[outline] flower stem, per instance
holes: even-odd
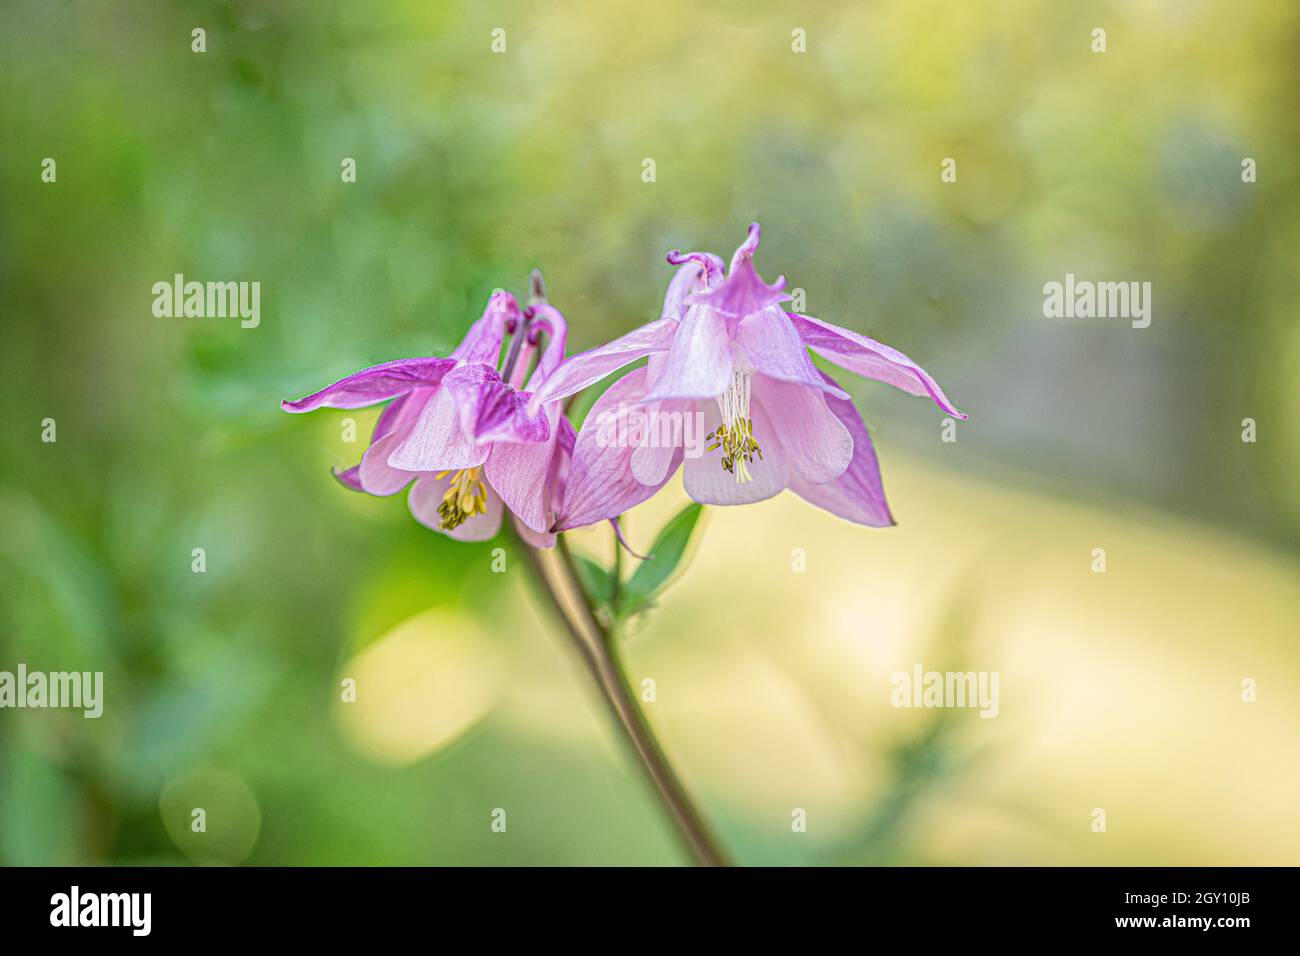
[[[523,549],[538,581],[568,631],[585,665],[595,681],[607,706],[639,760],[640,765],[654,787],[680,838],[700,866],[728,866],[729,861],[691,800],[660,746],[649,724],[637,703],[635,694],[621,666],[614,640],[614,628],[601,623],[577,577],[572,556],[563,537],[558,535],[556,550],[558,574],[548,573],[541,553],[524,543]],[[569,606],[564,599],[562,593],[568,594]]]
[[[620,608],[622,580],[622,547],[617,531],[612,535],[613,557],[610,575],[611,581],[611,592],[609,603],[613,617],[616,621]],[[614,627],[610,627],[609,640],[611,644],[615,641]]]

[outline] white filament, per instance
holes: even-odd
[[[725,392],[717,400],[723,421],[729,430],[733,430],[738,422],[748,420],[750,414],[751,382],[751,373],[747,370],[738,370],[733,373],[732,378]]]

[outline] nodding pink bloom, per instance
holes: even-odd
[[[752,261],[761,235],[756,222],[725,273],[722,259],[707,253],[669,253],[668,262],[681,266],[670,284],[661,318],[603,346],[569,358],[543,384],[533,402],[543,404],[569,396],[635,360],[648,356],[648,365],[631,373],[601,397],[606,406],[637,407],[644,416],[703,415],[709,444],[705,455],[685,458],[684,488],[695,501],[730,506],[767,499],[788,487],[812,503],[849,520],[874,527],[893,524],[868,431],[846,392],[812,364],[808,349],[850,371],[930,398],[949,414],[965,420],[931,376],[902,353],[859,334],[812,317],[784,311],[784,277],[769,285],[758,276]],[[664,484],[684,458],[681,442],[663,442],[664,429],[646,428],[635,448],[616,448],[587,434],[596,429],[585,426],[578,437],[560,515],[561,526],[615,516]],[[601,500],[591,497],[601,487],[606,490]]]
[[[485,311],[450,357],[402,359],[366,368],[298,401],[281,403],[286,412],[308,412],[320,407],[357,408],[391,400],[378,419],[371,441],[359,464],[335,475],[346,487],[378,496],[392,495],[411,485],[408,501],[411,512],[422,524],[462,541],[483,541],[497,534],[505,508],[510,510],[522,535],[535,546],[553,545],[554,507],[576,436],[557,402],[530,402],[536,389],[563,360],[566,330],[561,313],[546,304],[535,305],[522,312],[511,293],[494,292]],[[543,331],[550,338],[524,390],[524,381]],[[497,366],[506,333],[513,335],[503,366]]]

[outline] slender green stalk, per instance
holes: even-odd
[[[613,625],[601,622],[578,578],[564,535],[558,535],[556,550],[556,574],[549,573],[541,554],[524,543],[520,542],[539,584],[568,631],[585,665],[595,681],[606,704],[638,758],[639,764],[654,787],[678,835],[697,863],[704,866],[728,866],[729,861],[686,792],[636,701],[636,695],[624,672],[615,647]],[[560,592],[566,593],[578,613],[574,614],[565,604]]]
[[[610,605],[613,622],[616,623],[619,611],[619,606],[621,598],[622,574],[622,548],[617,531],[611,535],[613,546],[613,554],[611,576],[611,588]],[[613,641],[614,624],[612,623],[610,629],[610,640]]]
[[[538,588],[548,600],[556,616],[565,624],[566,630],[572,638],[582,660],[594,679],[599,683],[600,675],[590,643],[579,631],[575,630],[568,611],[551,583],[550,578],[543,564],[540,553],[517,536],[514,536],[520,551],[525,555]]]

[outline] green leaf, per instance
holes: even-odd
[[[607,606],[612,592],[612,579],[609,571],[584,556],[575,554],[573,557],[580,584],[594,606],[601,607]]]
[[[646,560],[641,563],[625,586],[618,611],[623,616],[638,612],[653,605],[655,595],[663,589],[680,563],[703,510],[701,504],[691,503],[670,520],[660,531]]]

